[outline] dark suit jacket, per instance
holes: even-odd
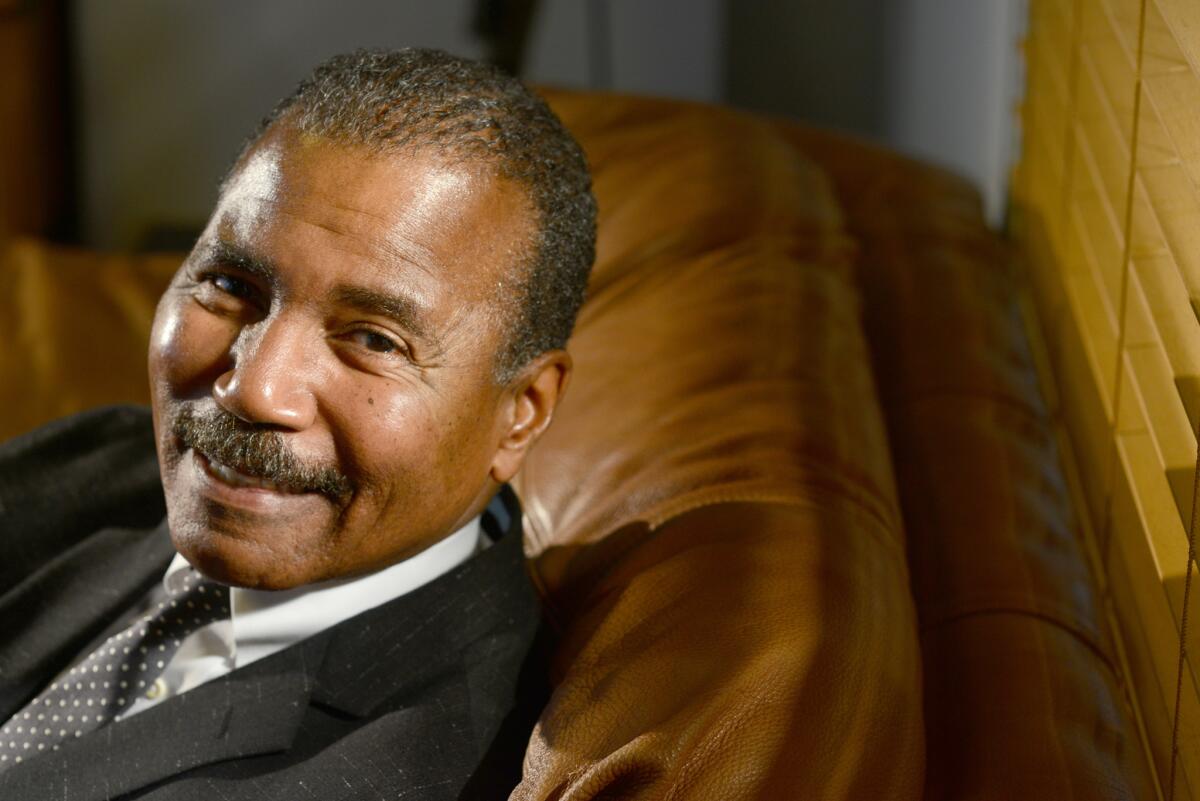
[[[519,778],[519,761],[541,698],[540,649],[530,650],[540,621],[536,597],[523,566],[519,507],[506,487],[484,517],[496,544],[453,571],[407,595],[348,620],[298,644],[0,773],[0,799],[7,801],[89,801],[114,798],[175,799],[407,799],[504,798]],[[148,411],[129,407],[99,410],[61,421],[0,446],[0,722],[15,713],[160,578],[174,553],[162,521],[165,513]]]

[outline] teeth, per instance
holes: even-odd
[[[285,488],[271,481],[247,475],[213,460],[209,459],[208,463],[210,470],[224,482],[233,486],[259,488],[279,492],[287,492]]]

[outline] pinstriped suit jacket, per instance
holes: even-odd
[[[129,799],[419,799],[504,798],[519,779],[522,751],[544,695],[538,602],[524,568],[519,506],[506,486],[483,519],[496,544],[449,573],[407,595],[359,615],[287,649],[0,773],[0,800],[21,801]],[[5,720],[45,687],[91,640],[158,581],[174,553],[163,521],[165,512],[148,410],[115,406],[67,418],[0,446],[0,720]]]

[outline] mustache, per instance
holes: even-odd
[[[172,432],[181,442],[210,459],[247,475],[273,482],[291,491],[300,492],[316,492],[336,500],[343,499],[352,492],[353,484],[335,465],[309,463],[301,460],[291,451],[280,433],[248,423],[221,409],[200,413],[190,406],[184,406],[172,420]]]

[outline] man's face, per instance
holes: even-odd
[[[474,164],[439,159],[435,150],[381,157],[275,125],[239,164],[201,238],[158,305],[149,357],[156,434],[172,538],[178,551],[209,577],[237,585],[277,589],[376,570],[423,549],[477,515],[498,486],[516,471],[526,447],[545,425],[570,365],[559,351],[506,387],[492,379],[504,327],[498,297],[513,290],[513,268],[528,252],[534,218],[523,190]]]

